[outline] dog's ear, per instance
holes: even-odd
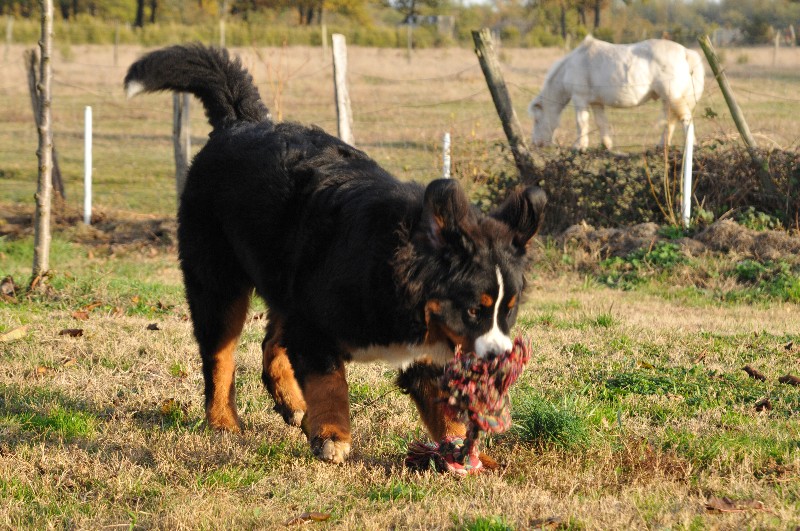
[[[456,180],[450,179],[440,179],[430,182],[425,191],[422,218],[422,230],[426,231],[430,243],[435,247],[441,247],[458,242],[464,244],[464,235],[460,227],[465,218],[471,214],[471,209],[468,198]]]
[[[514,233],[513,244],[524,252],[532,238],[538,231],[542,224],[547,197],[544,191],[536,185],[523,189],[517,189],[496,209],[490,213],[491,216],[509,226]]]

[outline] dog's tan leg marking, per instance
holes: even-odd
[[[248,292],[232,304],[227,315],[225,333],[221,339],[220,344],[213,356],[212,379],[213,387],[206,402],[206,417],[208,425],[215,429],[237,432],[241,431],[241,422],[237,413],[235,398],[235,366],[234,355],[238,339],[244,324],[249,305],[250,293]]]
[[[280,323],[271,323],[272,336],[265,343],[262,361],[264,382],[275,403],[275,411],[281,414],[287,424],[298,427],[300,426],[306,410],[306,403],[299,385],[295,378],[294,371],[288,357],[286,349],[280,344],[281,338]]]
[[[447,398],[446,394],[440,390],[437,382],[432,379],[420,380],[411,394],[413,400],[419,412],[422,421],[432,439],[436,442],[449,435],[456,436],[465,436],[467,427],[456,419],[450,418],[444,413],[443,403]]]
[[[346,382],[344,366],[340,366],[334,373],[322,375],[312,373],[306,377],[303,386],[303,392],[307,406],[307,410],[302,423],[302,427],[310,443],[313,452],[321,460],[333,463],[342,463],[350,452],[351,446],[348,387]]]
[[[432,440],[437,442],[449,436],[462,437],[466,435],[466,425],[459,420],[447,414],[443,406],[447,399],[447,394],[440,389],[437,379],[420,378],[409,392],[419,412],[421,418]],[[491,470],[498,468],[500,463],[482,452],[479,457],[484,467]]]

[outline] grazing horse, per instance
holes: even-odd
[[[673,41],[654,39],[633,44],[617,45],[598,40],[588,35],[579,47],[553,65],[548,72],[541,91],[530,103],[528,110],[534,121],[532,140],[535,145],[540,146],[551,143],[563,109],[571,100],[576,110],[577,134],[574,149],[584,150],[588,147],[589,111],[591,107],[600,131],[602,143],[609,151],[612,147],[609,124],[604,111],[604,106],[627,108],[641,105],[650,100],[661,98],[667,124],[659,145],[669,145],[676,124],[679,120],[686,129],[692,120],[692,112],[703,91],[705,71],[700,55]]]

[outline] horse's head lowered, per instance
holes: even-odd
[[[540,95],[532,100],[528,108],[528,113],[533,119],[532,140],[532,144],[539,147],[552,144],[555,130],[558,124],[560,111],[554,104],[547,105],[546,101]]]

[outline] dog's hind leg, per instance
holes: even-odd
[[[306,404],[285,347],[282,342],[282,320],[278,317],[269,312],[266,337],[262,343],[263,356],[262,361],[262,381],[275,402],[274,410],[280,414],[288,425],[300,427],[306,408]]]
[[[207,286],[195,281],[190,271],[184,271],[186,292],[190,307],[195,334],[199,347],[202,360],[205,386],[205,399],[206,419],[209,426],[215,429],[237,432],[241,430],[241,422],[238,416],[235,399],[235,368],[234,355],[238,338],[242,330],[245,321],[252,289],[248,286],[228,287],[225,292],[212,290]]]
[[[446,414],[443,405],[447,400],[447,394],[440,388],[439,381],[443,373],[442,367],[425,362],[418,361],[398,374],[397,384],[404,393],[410,395],[420,414],[421,419],[433,441],[439,442],[446,437],[451,436],[462,437],[466,435],[466,427],[464,423]],[[481,452],[480,457],[483,466],[489,469],[497,468],[499,464],[492,458]]]

